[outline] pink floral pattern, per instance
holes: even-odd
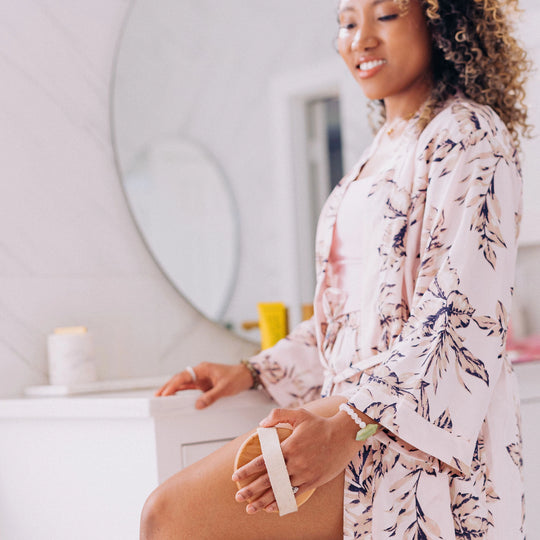
[[[317,286],[314,303],[315,315],[275,346],[252,359],[268,391],[281,406],[297,406],[321,395],[340,394],[383,426],[345,470],[344,513],[344,538],[409,539],[524,539],[521,441],[517,387],[505,350],[521,209],[521,178],[517,155],[505,126],[492,110],[458,97],[446,104],[421,134],[411,120],[398,152],[373,181],[358,214],[377,216],[377,223],[364,223],[373,233],[373,246],[357,246],[367,260],[356,305],[363,306],[360,312],[343,312],[347,292],[335,289],[329,259],[337,213],[348,187],[381,140],[381,132],[359,162],[333,192],[321,214],[317,235]]]

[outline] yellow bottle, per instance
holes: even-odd
[[[266,349],[271,347],[281,339],[285,337],[288,333],[288,316],[286,306],[280,302],[271,302],[269,303],[258,303],[257,307],[259,318],[259,323],[261,338],[261,349]]]

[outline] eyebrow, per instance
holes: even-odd
[[[373,0],[371,3],[372,7],[383,3],[390,2],[394,2],[394,0]],[[352,6],[346,6],[338,11],[338,13],[340,13],[348,11],[355,11],[355,8]]]

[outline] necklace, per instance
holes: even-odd
[[[416,112],[415,111],[403,117],[399,117],[393,120],[386,128],[386,134],[391,137],[395,132],[397,128],[401,125],[403,126],[403,130],[408,121],[412,119]]]

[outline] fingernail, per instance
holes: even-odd
[[[252,505],[248,505],[246,508],[246,511],[248,514],[252,514],[257,512],[256,508]]]
[[[240,492],[238,492],[235,497],[236,501],[238,502],[242,502],[245,498],[244,494]]]
[[[276,512],[277,510],[277,505],[274,503],[271,504],[265,508],[265,511],[268,512]]]
[[[234,482],[238,481],[239,478],[237,474],[235,472],[232,476],[232,481]]]

